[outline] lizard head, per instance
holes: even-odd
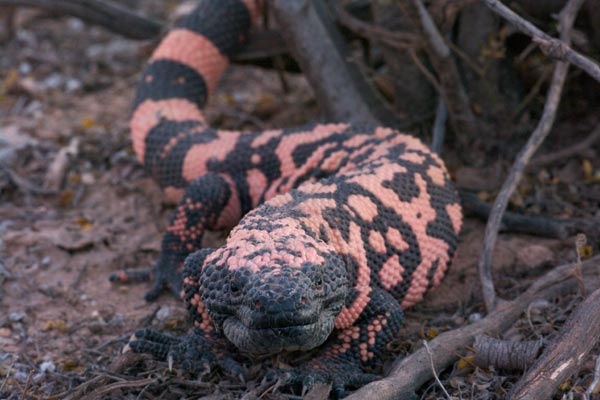
[[[228,256],[228,252],[218,249],[205,261],[198,281],[203,302],[217,331],[221,331],[240,351],[255,354],[273,354],[285,351],[310,350],[322,344],[333,330],[336,317],[342,311],[348,291],[348,279],[344,263],[336,253],[329,252],[305,258],[288,256],[276,257],[274,253],[263,253],[261,258],[253,258],[253,262],[240,265],[230,255],[225,262],[218,254]]]

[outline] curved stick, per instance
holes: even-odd
[[[554,70],[551,85],[541,119],[526,144],[519,153],[495,201],[485,230],[483,247],[478,266],[483,295],[487,310],[492,312],[498,301],[494,286],[492,274],[492,254],[497,238],[502,216],[506,209],[510,197],[516,188],[530,159],[549,133],[554,121],[569,67],[568,62],[558,61]],[[577,13],[584,0],[570,0],[560,13],[561,40],[566,43],[570,43],[570,33]],[[495,1],[485,0],[488,4]]]

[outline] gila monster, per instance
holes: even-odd
[[[268,355],[316,349],[314,357],[290,370],[287,382],[291,385],[331,382],[339,393],[346,387],[355,387],[374,379],[388,343],[397,336],[403,316],[402,309],[420,301],[427,290],[440,283],[453,258],[462,221],[461,205],[442,160],[417,139],[388,128],[361,129],[347,124],[311,124],[303,127],[246,132],[220,130],[208,127],[202,111],[232,55],[246,42],[251,27],[262,11],[260,0],[202,0],[198,7],[167,34],[152,56],[138,86],[131,123],[133,146],[139,160],[178,205],[169,223],[154,274],[155,283],[145,298],[154,300],[165,288],[182,295],[195,324],[188,336],[180,338],[145,329],[136,332],[124,350],[154,354],[195,373],[219,366],[227,371],[240,372],[239,355]],[[201,248],[204,230],[232,228],[225,245],[216,249]]]

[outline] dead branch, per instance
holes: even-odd
[[[538,279],[522,294],[513,300],[501,304],[481,320],[465,327],[442,333],[428,343],[432,356],[434,366],[437,371],[441,371],[450,366],[459,358],[459,352],[466,346],[471,345],[475,337],[482,334],[497,335],[509,328],[527,308],[532,301],[542,298],[550,298],[560,293],[571,291],[577,287],[573,274],[574,264],[568,264],[557,267]],[[426,382],[433,378],[432,374],[429,355],[424,347],[404,358],[396,360],[388,376],[381,380],[370,383],[346,398],[352,400],[375,398],[379,400],[389,400],[407,397]],[[588,288],[597,288],[600,284],[600,255],[587,260],[582,264]]]
[[[441,155],[441,153],[446,134],[447,108],[446,110],[445,104],[441,96],[440,96],[438,100],[438,104],[436,109],[436,113],[432,130],[432,136],[431,149],[439,155]]]
[[[416,49],[422,46],[422,39],[417,35],[405,32],[397,32],[391,31],[382,27],[364,22],[354,17],[346,10],[341,2],[334,2],[334,11],[340,23],[354,33],[359,36],[367,38],[375,42],[383,43],[399,50]]]
[[[441,31],[445,31],[446,32],[452,29],[455,24],[456,20],[465,7],[479,2],[479,0],[432,0],[428,2],[429,4],[429,12],[438,25]]]
[[[538,167],[553,163],[556,161],[567,158],[573,155],[578,154],[590,149],[593,144],[600,139],[600,123],[594,129],[586,138],[567,148],[552,153],[541,155],[532,159],[529,165],[531,167]]]
[[[269,29],[267,30],[254,30],[250,36],[248,41],[241,50],[232,57],[232,61],[241,63],[244,62],[284,55],[288,53],[287,47],[278,30]]]
[[[513,370],[523,371],[533,364],[538,356],[542,345],[541,341],[532,341],[518,342],[494,338],[486,335],[476,336],[474,345],[475,353],[474,363],[481,368],[488,368],[492,366],[498,369]]]
[[[441,382],[435,369],[435,366],[433,360],[433,355],[430,349],[426,340],[423,340],[423,344],[429,356],[431,368],[432,373],[436,382],[440,387],[448,400],[452,400],[452,398],[447,391],[444,386],[442,382]]]
[[[57,13],[70,15],[81,19],[87,22],[105,27],[109,30],[133,39],[149,39],[158,36],[163,28],[162,24],[126,9],[115,3],[102,0],[0,0],[0,6],[18,6],[42,8]]]
[[[565,238],[569,236],[571,232],[567,228],[564,223],[550,218],[536,217],[531,217],[510,212],[505,212],[502,216],[501,225],[498,229],[507,230],[513,232],[519,232],[554,238]],[[459,189],[459,194],[461,199],[461,203],[467,212],[474,214],[482,219],[487,220],[491,214],[492,206],[478,198],[475,194]]]
[[[4,43],[10,40],[14,37],[15,27],[15,15],[16,7],[8,6],[4,9],[4,19],[3,17],[4,31],[0,36],[0,43]]]
[[[451,52],[430,15],[421,0],[403,0],[398,3],[403,11],[410,19],[425,42],[424,48],[443,88],[442,94],[448,112],[449,120],[455,132],[468,137],[475,137],[477,129],[477,122],[470,107],[469,100],[462,82],[455,62]]]
[[[279,24],[285,28],[281,33],[315,91],[317,100],[331,119],[369,125],[384,125],[397,127],[401,125],[397,119],[387,108],[379,96],[369,85],[356,64],[348,61],[349,57],[343,38],[334,23],[322,1],[314,0],[275,0],[270,4]]]
[[[516,188],[528,163],[532,156],[548,134],[554,122],[562,91],[568,70],[569,64],[565,62],[560,61],[556,63],[551,84],[544,108],[542,116],[537,126],[525,145],[518,154],[500,191],[494,202],[490,216],[485,230],[483,247],[478,266],[483,295],[486,307],[490,311],[494,309],[498,300],[494,286],[492,272],[492,254],[497,238],[500,225],[510,197]],[[584,0],[570,0],[560,13],[561,38],[566,44],[570,43],[570,33],[576,14]]]
[[[42,8],[57,14],[71,15],[87,22],[101,26],[110,31],[131,39],[151,39],[159,36],[166,27],[161,23],[130,11],[116,4],[102,0],[0,0],[0,7],[6,7],[7,19],[11,16],[9,12],[17,6]],[[254,32],[248,42],[240,52],[233,56],[232,61],[242,63],[287,54],[287,48],[278,31],[274,30],[263,30]],[[8,37],[13,36],[9,32]]]
[[[60,149],[53,160],[50,164],[44,179],[45,185],[49,190],[56,192],[59,190],[65,178],[65,176],[72,159],[76,157],[79,153],[80,143],[80,138],[76,136],[70,140],[68,145]]]
[[[535,26],[515,13],[509,8],[504,5],[498,0],[483,0],[489,8],[506,19],[518,29],[529,36],[533,38],[533,41],[539,44],[542,51],[549,56],[562,61],[567,61],[572,64],[583,70],[593,78],[600,82],[600,66],[594,61],[586,57],[574,50],[570,47],[570,42],[563,38],[564,33],[561,28],[561,40],[554,38],[535,27]]]
[[[535,364],[519,381],[513,388],[509,398],[515,400],[529,400],[550,398],[558,387],[562,383],[570,376],[578,372],[590,350],[596,345],[596,339],[600,334],[600,289],[597,289],[575,309],[558,333],[558,339],[549,345]]]
[[[0,172],[4,173],[7,177],[9,181],[17,187],[23,194],[28,195],[54,195],[58,193],[58,191],[37,186],[26,179],[18,175],[18,174],[3,163],[0,163]]]
[[[596,221],[582,218],[564,219],[557,219],[540,216],[528,216],[506,211],[502,216],[500,231],[505,231],[525,233],[545,237],[563,239],[574,235],[581,231],[593,237],[600,235],[600,229]],[[466,211],[475,215],[483,220],[487,220],[491,214],[492,206],[481,200],[475,195],[463,189],[459,188],[459,195],[461,199],[461,203]]]
[[[585,394],[589,396],[590,396],[597,393],[597,388],[600,382],[600,356],[597,356],[596,358],[594,370],[594,376],[593,380],[590,384]]]

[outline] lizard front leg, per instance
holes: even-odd
[[[205,231],[212,229],[224,229],[233,227],[241,218],[241,207],[233,181],[228,176],[214,173],[209,173],[200,177],[189,184],[184,195],[179,202],[174,213],[171,218],[162,242],[161,253],[153,268],[153,286],[145,295],[145,299],[149,301],[155,300],[166,288],[177,296],[180,296],[182,287],[182,269],[185,258],[191,253],[202,248],[202,239]],[[139,270],[125,270],[111,275],[110,280],[115,281],[130,281],[141,280]]]
[[[193,374],[206,375],[212,372],[217,366],[226,373],[244,380],[247,372],[239,361],[234,348],[221,333],[216,331],[211,319],[202,302],[197,283],[191,275],[186,274],[202,265],[205,259],[213,250],[205,248],[188,256],[185,261],[184,300],[194,321],[194,327],[186,336],[178,337],[146,328],[136,331],[130,339],[123,352],[131,351],[150,354],[159,359],[168,361],[170,368],[174,365]]]

